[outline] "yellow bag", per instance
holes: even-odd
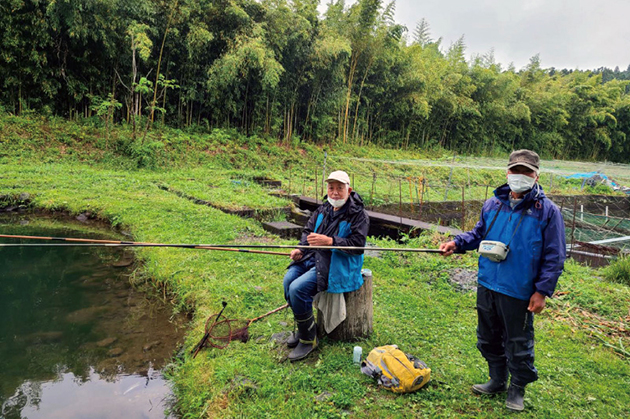
[[[412,356],[404,353],[398,349],[397,345],[385,345],[373,349],[368,355],[361,365],[361,371],[367,375],[377,379],[378,383],[385,388],[396,393],[406,393],[416,391],[425,385],[430,379],[430,375],[431,371],[425,363]]]

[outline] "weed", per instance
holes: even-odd
[[[608,266],[603,270],[603,274],[608,280],[616,282],[630,286],[630,256],[626,255],[622,255],[615,260]]]

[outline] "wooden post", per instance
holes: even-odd
[[[570,250],[569,257],[572,257],[574,248],[574,242],[575,234],[574,236],[575,230],[575,225],[576,227],[575,219],[577,207],[577,198],[574,198],[573,220],[572,224],[571,239],[571,245]]]
[[[399,210],[400,224],[400,228],[402,228],[402,185],[402,181],[400,177],[399,179]]]
[[[369,337],[373,330],[372,272],[367,269],[363,269],[362,272],[364,283],[361,288],[352,292],[344,293],[346,304],[346,319],[328,335],[329,339],[336,341],[350,342]],[[317,321],[318,337],[326,335],[324,328],[323,321]],[[322,314],[318,309],[317,316],[318,319],[322,318]]]
[[[424,200],[425,188],[425,180],[423,176],[421,185],[420,204],[419,209],[418,220],[421,220],[422,210]]]
[[[374,200],[374,193],[376,177],[376,172],[373,172],[372,185],[370,197],[370,201],[371,209],[375,208],[374,207],[373,198]]]
[[[315,202],[316,204],[320,203],[318,201],[318,171],[316,166],[315,171]]]
[[[462,231],[465,231],[465,225],[464,227],[465,221],[465,188],[466,187],[462,186],[462,199],[461,218],[461,227]]]

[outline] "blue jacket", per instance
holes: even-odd
[[[333,246],[365,247],[366,239],[369,228],[369,217],[365,211],[362,199],[356,192],[352,191],[346,204],[336,212],[327,200],[313,213],[303,231],[300,245],[309,246],[306,237],[312,232],[326,235],[333,238]],[[361,287],[363,283],[361,272],[364,256],[363,251],[323,250],[315,250],[301,249],[303,253],[302,261],[311,257],[315,257],[317,276],[317,285],[318,291],[327,291],[333,293],[339,293],[355,291]]]
[[[509,245],[509,251],[506,260],[499,262],[494,262],[484,257],[479,258],[478,282],[485,287],[500,293],[523,300],[529,300],[535,291],[548,297],[552,296],[559,277],[563,270],[566,252],[564,220],[558,207],[546,197],[539,185],[535,186],[513,210],[509,201],[509,186],[505,184],[494,191],[495,197],[488,199],[483,206],[480,220],[471,231],[456,236],[454,240],[458,251],[476,250],[482,240],[499,241]],[[496,214],[496,220],[488,233],[488,229]],[[512,237],[520,220],[520,225]]]

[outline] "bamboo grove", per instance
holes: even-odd
[[[432,36],[428,22],[418,16],[418,27],[409,29],[394,22],[394,4],[378,0],[330,1],[321,17],[316,0],[0,0],[0,112],[19,114],[32,111],[71,118],[99,118],[106,124],[130,124],[134,134],[150,131],[157,124],[204,129],[231,128],[245,134],[265,135],[289,143],[296,140],[329,143],[374,144],[391,147],[440,147],[470,154],[500,153],[520,147],[532,148],[549,158],[597,159],[626,162],[630,157],[630,66],[624,71],[603,68],[592,71],[545,69],[536,55],[524,69],[505,67],[494,60],[493,53],[467,58],[464,37],[447,47]]]

